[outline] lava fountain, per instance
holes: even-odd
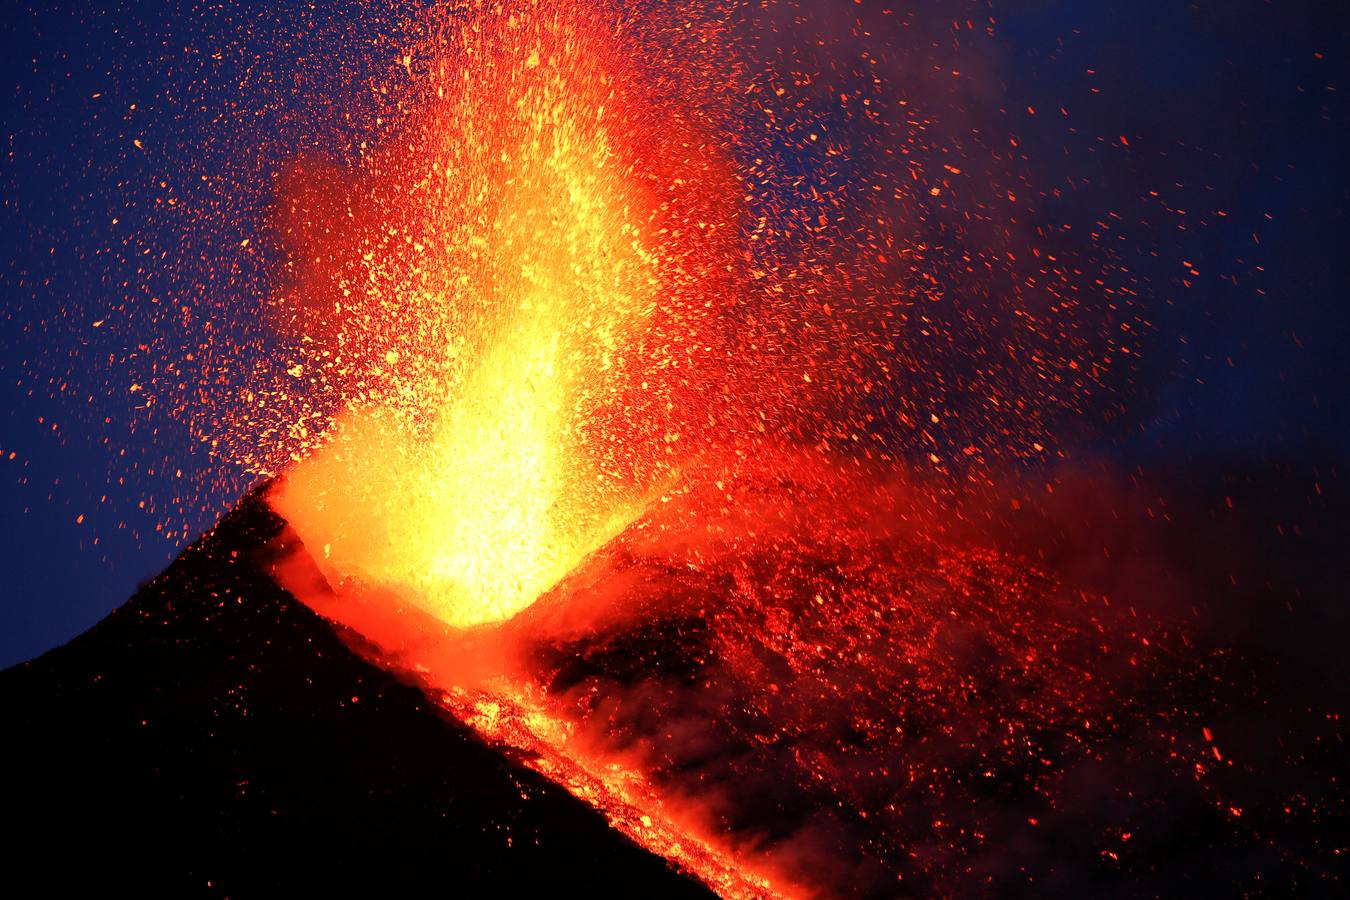
[[[457,627],[504,619],[523,608],[628,523],[677,471],[681,451],[692,443],[687,422],[708,409],[686,375],[723,350],[714,302],[730,289],[738,197],[729,165],[690,112],[646,95],[616,36],[622,29],[596,12],[541,5],[518,11],[491,10],[432,38],[435,54],[404,57],[410,76],[418,66],[418,109],[404,131],[341,188],[341,199],[302,165],[291,177],[281,226],[296,250],[291,293],[282,309],[289,326],[314,337],[312,365],[340,384],[344,403],[321,449],[289,473],[276,503],[312,547],[321,549],[335,579],[397,590]]]

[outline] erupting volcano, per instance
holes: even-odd
[[[296,596],[361,637],[362,653],[421,685],[457,718],[602,810],[617,829],[728,896],[963,892],[970,883],[1006,883],[1004,848],[1031,841],[1023,857],[1053,879],[1092,805],[1067,758],[1124,743],[1153,777],[1196,780],[1209,748],[1177,736],[1200,733],[1195,711],[1161,704],[1174,677],[1153,670],[1178,649],[1167,624],[1027,560],[995,526],[1019,506],[1004,457],[1046,451],[1051,424],[1102,385],[1130,348],[1094,337],[1121,314],[1116,302],[1080,309],[1083,282],[1108,299],[1121,293],[1043,231],[1004,226],[994,248],[943,254],[902,230],[935,227],[897,201],[922,171],[877,154],[872,172],[850,174],[810,219],[782,196],[801,183],[755,153],[763,142],[753,110],[777,127],[773,102],[788,91],[738,60],[749,52],[724,21],[621,17],[602,7],[540,4],[439,18],[401,62],[408,79],[405,122],[350,173],[303,160],[282,182],[276,226],[288,249],[277,317],[302,342],[291,369],[317,410],[291,425],[294,459],[268,496],[294,530],[278,577]],[[962,328],[981,341],[973,367],[925,350],[923,342]],[[822,122],[795,110],[802,142],[841,156]],[[918,192],[939,198],[959,169],[946,163],[942,181]],[[962,398],[927,403],[953,380]],[[855,97],[867,116],[884,98]]]
[[[557,787],[600,813],[611,828],[673,868],[656,877],[621,839],[622,876],[674,892],[706,886],[724,897],[959,896],[981,891],[1150,891],[1209,885],[1241,853],[1282,884],[1329,886],[1339,846],[1317,834],[1337,813],[1305,784],[1336,781],[1324,759],[1339,722],[1307,709],[1306,739],[1283,750],[1314,775],[1286,775],[1273,805],[1226,754],[1250,721],[1222,699],[1258,681],[1203,637],[1200,591],[1141,522],[1158,516],[1179,529],[1199,515],[1159,501],[1150,478],[1071,451],[1072,441],[1119,411],[1150,324],[1134,303],[1142,287],[1110,241],[1113,212],[1076,231],[1063,210],[1063,186],[1037,183],[1017,137],[980,115],[981,74],[921,65],[875,35],[927,28],[919,14],[860,10],[841,33],[793,42],[811,14],[779,7],[534,2],[472,3],[413,16],[383,81],[368,85],[383,112],[351,157],[299,152],[270,182],[265,354],[187,360],[216,374],[179,408],[204,443],[264,481],[245,506],[155,585],[197,584],[221,606],[260,590],[294,623],[311,621],[284,604],[293,596],[328,623],[390,698],[394,677],[454,724],[446,747],[470,735],[518,766],[503,776],[583,823]],[[992,20],[944,23],[956,45],[995,31]],[[167,613],[141,600],[140,620],[182,628],[169,591]]]

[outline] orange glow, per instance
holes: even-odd
[[[635,96],[633,73],[615,45],[619,28],[590,13],[541,6],[527,11],[487,13],[454,32],[452,53],[404,62],[425,106],[407,131],[370,159],[346,211],[313,193],[315,179],[297,178],[287,227],[305,254],[290,312],[301,331],[323,334],[329,320],[340,322],[318,361],[326,376],[343,378],[347,403],[321,449],[291,471],[276,503],[312,548],[321,549],[331,578],[403,591],[441,619],[458,627],[499,620],[520,610],[634,518],[675,469],[683,419],[697,403],[679,393],[678,372],[716,344],[708,300],[730,269],[724,248],[732,230],[728,168],[690,120]]]

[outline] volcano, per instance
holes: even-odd
[[[283,892],[420,896],[438,894],[517,896],[556,891],[614,895],[709,896],[707,890],[609,828],[600,815],[559,787],[483,744],[424,697],[351,651],[329,625],[277,586],[267,572],[269,545],[285,525],[254,492],[161,574],[90,631],[40,658],[0,673],[0,708],[4,709],[4,810],[11,832],[3,853],[10,878],[55,895],[110,886],[134,887],[143,895],[261,896]]]

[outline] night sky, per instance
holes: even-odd
[[[3,314],[0,318],[0,478],[1,564],[8,575],[0,611],[0,666],[27,659],[69,639],[105,615],[236,501],[252,478],[211,454],[170,411],[147,406],[140,376],[153,371],[160,348],[205,332],[201,313],[171,312],[225,282],[241,301],[210,327],[243,337],[264,329],[256,300],[268,290],[265,256],[240,245],[263,232],[272,172],[301,151],[320,149],[340,156],[352,122],[378,113],[359,72],[386,65],[396,48],[394,17],[374,3],[336,2],[318,12],[284,1],[216,8],[186,3],[23,4],[3,14],[4,159],[0,164]],[[1337,3],[1042,2],[994,5],[996,54],[982,60],[991,74],[972,119],[1012,121],[1039,183],[1074,185],[1065,201],[1089,224],[1115,211],[1109,244],[1140,281],[1138,302],[1152,329],[1142,340],[1132,378],[1074,449],[1079,456],[1111,458],[1124,469],[1178,468],[1206,473],[1274,467],[1332,484],[1350,448],[1346,225],[1350,136],[1347,16]],[[229,217],[196,215],[224,190],[237,197]],[[948,3],[950,20],[992,14],[983,4]]]

